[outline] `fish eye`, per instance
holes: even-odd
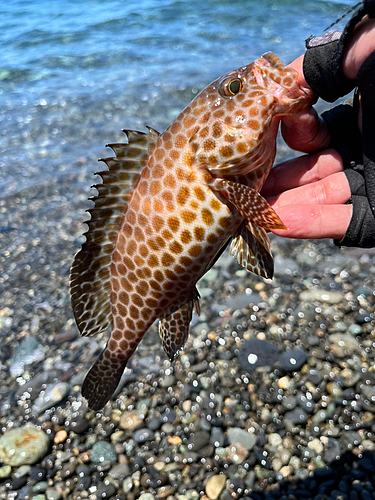
[[[222,96],[226,98],[236,95],[242,88],[242,83],[240,79],[238,78],[233,78],[229,79],[226,79],[221,82],[219,87],[219,91]]]

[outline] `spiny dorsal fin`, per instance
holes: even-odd
[[[89,336],[94,335],[106,329],[111,323],[110,290],[110,261],[119,225],[131,192],[140,175],[141,170],[145,166],[159,134],[151,128],[148,134],[134,131],[124,131],[128,139],[128,144],[117,143],[109,145],[117,156],[101,160],[107,164],[109,170],[97,173],[102,177],[102,183],[94,186],[98,191],[98,195],[91,198],[96,207],[87,211],[91,214],[91,219],[87,223],[89,230],[85,233],[86,239],[80,251],[76,254],[71,268],[70,281],[71,298],[74,315],[78,326],[83,336]]]

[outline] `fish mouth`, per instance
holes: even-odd
[[[309,101],[313,100],[315,96],[313,92],[310,88],[301,86],[298,82],[298,72],[294,69],[287,66],[283,66],[279,59],[271,53],[266,53],[258,59],[257,63],[254,68],[254,74],[256,78],[257,84],[261,87],[266,89],[277,98],[283,101],[303,98]],[[278,70],[284,73],[284,79],[277,81],[276,79],[278,75]]]

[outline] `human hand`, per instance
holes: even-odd
[[[308,153],[319,150],[324,150],[318,153],[309,154],[282,163],[273,168],[262,190],[262,194],[276,211],[288,230],[277,230],[271,231],[276,235],[289,238],[312,239],[329,238],[340,239],[344,236],[352,215],[352,205],[344,205],[350,197],[350,191],[349,184],[343,170],[343,165],[340,155],[332,149],[326,150],[330,141],[329,134],[326,124],[312,107],[292,117],[285,117],[282,122],[281,130],[286,143],[293,149]],[[302,72],[303,55],[289,65],[298,71],[299,75],[298,81],[301,86],[308,87]]]
[[[288,238],[315,239],[327,238],[340,239],[344,236],[352,215],[352,205],[345,204],[351,195],[348,181],[343,171],[341,156],[334,149],[329,149],[322,152],[306,155],[281,163],[273,168],[262,190],[262,194],[276,211],[288,230],[272,230],[274,234]]]
[[[262,193],[277,212],[290,231],[275,230],[274,233],[284,237],[297,238],[327,238],[342,239],[351,220],[353,207],[345,204],[351,196],[349,184],[343,169],[341,157],[333,150],[323,150],[329,145],[329,134],[325,122],[311,109],[294,116],[284,118],[281,129],[285,140],[291,148],[308,153],[319,150],[323,152],[308,155],[283,163],[274,168],[265,184]],[[355,79],[359,68],[367,57],[375,48],[375,20],[365,17],[356,27],[343,57],[342,68],[344,75],[349,79]],[[299,84],[308,87],[302,72],[303,55],[290,65],[299,72]],[[359,126],[361,130],[361,115],[359,115]]]

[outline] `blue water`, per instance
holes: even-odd
[[[23,192],[30,186],[48,183],[51,178],[66,177],[78,171],[89,174],[97,169],[96,157],[103,155],[105,143],[121,139],[121,128],[143,129],[145,124],[160,130],[166,127],[182,108],[210,81],[225,72],[248,63],[266,51],[274,51],[286,64],[304,52],[304,39],[313,34],[318,34],[347,9],[351,2],[296,0],[207,0],[137,0],[7,0],[0,3],[0,198],[15,193]]]

